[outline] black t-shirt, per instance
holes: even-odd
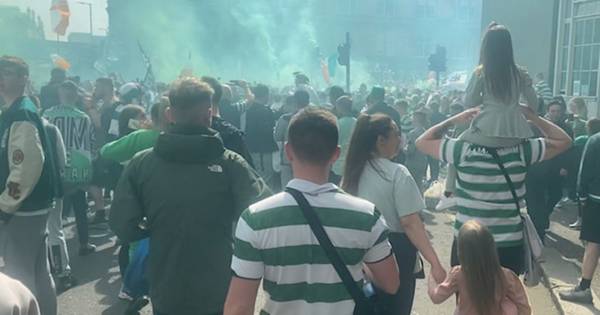
[[[246,112],[246,139],[249,151],[253,153],[271,153],[277,151],[278,148],[273,138],[273,132],[276,120],[275,115],[270,107],[255,102],[254,104],[250,105]]]
[[[220,105],[219,106],[220,113],[222,118],[230,123],[237,128],[240,128],[241,126],[240,122],[241,118],[241,113],[239,109],[238,104],[232,104],[230,101],[222,100]]]
[[[244,133],[240,130],[227,121],[220,117],[213,116],[211,128],[218,132],[222,140],[225,147],[226,148],[239,154],[251,165],[253,166],[253,162],[251,157],[248,151],[244,138]]]
[[[60,105],[60,100],[58,94],[58,90],[60,83],[54,82],[50,82],[40,90],[40,100],[42,109],[47,109],[56,106]]]

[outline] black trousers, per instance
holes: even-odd
[[[72,208],[74,212],[78,237],[79,242],[81,246],[88,244],[89,240],[89,235],[87,215],[88,207],[85,190],[79,189],[70,193],[64,197],[64,211],[67,212]]]
[[[378,290],[377,293],[383,309],[387,315],[410,315],[412,310],[416,284],[415,264],[418,252],[416,248],[404,233],[390,233],[389,238],[398,265],[400,281],[400,287],[396,294],[392,295],[386,294]]]
[[[524,253],[524,248],[522,244],[521,246],[509,247],[505,247],[497,248],[497,250],[501,266],[508,269],[512,270],[515,274],[520,275],[524,273],[524,264],[525,260]],[[451,257],[451,266],[453,267],[461,264],[460,263],[458,258],[457,247],[457,241],[455,238],[452,244]]]
[[[129,259],[129,253],[130,245],[127,243],[123,243],[120,248],[119,250],[118,257],[118,261],[120,272],[122,279],[124,279],[127,268],[130,262]]]
[[[527,211],[530,216],[538,234],[542,240],[544,240],[545,230],[549,227],[550,217],[556,205],[562,199],[563,179],[561,176],[550,176],[536,172],[534,173],[528,173],[526,180],[526,192]]]
[[[432,157],[428,157],[429,169],[430,170],[431,182],[435,181],[439,179],[440,167],[440,161]]]

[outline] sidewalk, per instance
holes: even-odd
[[[543,257],[545,261],[542,265],[545,276],[546,283],[551,289],[553,297],[559,309],[563,314],[574,315],[600,314],[600,301],[597,295],[600,290],[600,272],[596,270],[592,284],[592,290],[594,294],[594,305],[581,305],[561,300],[558,294],[561,291],[578,284],[579,280],[584,249],[582,243],[579,239],[579,232],[569,228],[568,225],[576,220],[577,215],[577,211],[576,207],[571,205],[556,209],[551,216],[551,221],[550,230],[546,237],[546,246]]]

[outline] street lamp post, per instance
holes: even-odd
[[[93,36],[93,4],[90,2],[78,1],[77,3],[79,4],[88,6],[89,12],[89,18],[90,38],[94,37]]]

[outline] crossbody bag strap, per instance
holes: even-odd
[[[503,174],[507,183],[509,187],[517,209],[518,215],[520,215],[520,207],[519,198],[518,198],[514,184],[509,175],[508,172],[505,167],[500,158],[496,148],[486,148],[486,149],[492,156],[495,160]]]
[[[302,211],[304,216],[321,247],[332,264],[338,275],[351,296],[357,305],[364,307],[369,304],[361,288],[355,282],[346,265],[342,260],[323,227],[314,209],[309,203],[304,196],[303,193],[293,188],[288,187],[284,190],[291,195],[295,199]]]

